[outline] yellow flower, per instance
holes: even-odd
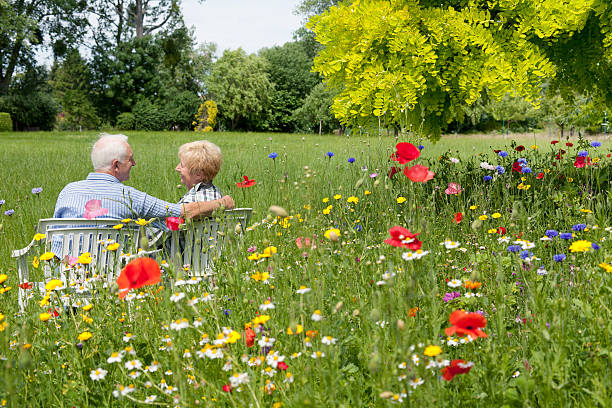
[[[299,324],[296,327],[295,333],[290,327],[287,329],[287,333],[288,335],[299,334],[303,332],[303,326]]]
[[[270,318],[270,316],[268,315],[262,315],[255,317],[252,321],[252,323],[256,326],[265,324]]]
[[[47,261],[48,261],[54,258],[55,254],[52,252],[45,252],[40,256],[40,260]]]
[[[329,202],[329,198],[327,197],[326,197],[321,201],[324,203],[325,203]]]
[[[93,305],[92,304],[88,304],[82,307],[84,308],[81,308],[85,311],[88,311],[92,309],[93,307]]]
[[[353,196],[352,196],[347,199],[348,204],[349,203],[352,203],[357,204],[359,200],[357,197]]]
[[[8,278],[8,275],[6,274],[0,274],[0,284],[4,283]]]
[[[309,211],[311,208],[310,204],[307,204],[303,206],[303,208]]]
[[[333,241],[337,241],[341,234],[339,230],[335,228],[332,228],[326,231],[325,230],[324,236],[328,239]]]
[[[126,219],[122,219],[121,222],[125,224],[130,222],[131,221],[133,220],[130,218],[124,218]]]
[[[477,205],[473,205],[469,207],[470,210],[474,210],[478,208],[478,207]]]
[[[501,216],[501,214],[496,212],[497,213],[494,213],[490,216],[495,219],[502,217]]]
[[[54,290],[59,287],[61,287],[63,286],[63,282],[60,280],[56,279],[52,279],[45,285],[45,289],[49,292]]]
[[[266,281],[268,278],[269,280],[270,274],[267,272],[262,272],[264,273],[258,272],[255,273],[251,275],[251,279],[255,280],[256,281]]]
[[[93,319],[86,315],[82,314],[81,314],[83,321],[89,324],[91,324],[93,321]]]
[[[493,234],[497,233],[497,229],[493,228],[491,229],[489,229],[488,232],[489,234]]]
[[[478,218],[483,221],[488,219],[488,216],[484,214],[478,217]]]
[[[534,144],[535,145],[533,145],[530,147],[534,150],[537,150],[538,148],[538,146]]]
[[[241,336],[238,332],[234,331],[232,331],[228,336],[226,340],[226,343],[234,344],[235,343],[241,338]]]
[[[155,219],[156,218],[152,218],[148,220],[145,220],[141,218],[137,219],[139,220],[134,221],[136,224],[140,226],[144,226],[154,221]]]
[[[122,228],[123,228],[124,224],[117,224],[113,226],[114,229],[119,230]]]
[[[339,194],[337,194],[332,197],[336,200],[339,200],[342,196]]]
[[[38,257],[35,256],[32,263],[32,265],[36,270],[39,266],[39,261]]]
[[[51,318],[51,314],[44,312],[39,314],[39,319],[44,322],[50,319]]]
[[[276,254],[277,252],[277,247],[273,246],[270,246],[265,248],[262,255],[260,256],[269,257],[273,254]]]
[[[49,304],[49,300],[50,298],[48,294],[41,299],[39,303],[41,308]]]
[[[569,248],[571,252],[584,252],[592,250],[592,246],[591,242],[584,240],[577,240],[579,241],[574,241],[570,246]]]
[[[258,253],[254,253],[250,255],[249,255],[247,259],[249,260],[253,260],[255,261],[259,259],[259,255]]]
[[[36,233],[38,234],[35,234],[33,238],[35,241],[39,241],[43,239],[45,239],[45,234],[40,233]]]
[[[334,206],[330,205],[329,206],[325,208],[322,212],[324,213],[322,214],[328,215],[333,207]]]
[[[119,243],[113,243],[109,245],[108,244],[107,249],[109,251],[116,251],[119,247]]]
[[[599,266],[605,270],[606,271],[610,273],[612,273],[612,265],[610,265],[605,263],[601,263],[597,266]]]
[[[93,336],[91,332],[87,331],[85,331],[83,332],[77,336],[77,339],[80,341],[86,341],[90,339]]]
[[[89,252],[85,252],[78,257],[78,262],[82,264],[90,264],[92,261],[91,255]]]
[[[585,213],[592,213],[592,211],[588,209],[581,209],[578,211]]]
[[[525,190],[525,191],[529,189],[532,186],[530,185],[526,185],[522,183],[520,183],[517,187],[517,189],[521,190]]]
[[[424,351],[424,355],[431,357],[433,357],[441,353],[442,353],[442,349],[438,346],[432,345],[430,345],[426,347]]]
[[[365,194],[366,196],[371,194],[372,193],[368,190],[365,190],[364,192],[364,196]]]
[[[573,178],[570,177],[568,178],[567,179],[568,182],[573,182]]]
[[[396,201],[400,204],[405,202],[407,199],[404,197],[398,197]]]

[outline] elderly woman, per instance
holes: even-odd
[[[219,171],[222,163],[222,154],[220,148],[214,144],[205,140],[183,144],[185,145],[180,146],[178,154],[180,161],[175,170],[179,172],[181,181],[189,190],[179,202],[179,204],[204,201],[210,201],[222,198],[221,190],[211,183]]]

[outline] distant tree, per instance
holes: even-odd
[[[207,80],[207,88],[210,96],[217,104],[219,108],[219,120],[227,123],[230,129],[251,129],[258,126],[259,122],[263,119],[262,115],[269,104],[271,93],[274,88],[269,78],[266,59],[252,54],[248,55],[240,48],[234,51],[228,50],[224,51],[223,56],[216,61]]]
[[[317,132],[320,134],[324,132],[328,133],[341,126],[331,111],[331,107],[335,93],[329,89],[325,84],[320,83],[314,87],[310,93],[305,99],[302,106],[294,111],[293,116],[298,123],[301,131]]]
[[[33,0],[0,0],[0,96],[8,93],[14,74],[19,71],[23,71],[36,65],[34,55],[37,50],[46,45],[51,45],[55,55],[62,55],[67,49],[67,44],[73,44],[82,33],[87,23],[86,14],[87,2],[82,0],[67,1],[63,0],[47,0],[43,1]]]
[[[97,127],[100,121],[93,104],[91,91],[91,82],[92,76],[88,67],[85,61],[81,56],[78,50],[74,49],[68,53],[66,57],[62,62],[56,61],[52,69],[50,84],[54,91],[54,94],[59,103],[64,114],[63,120],[69,129],[88,129]]]
[[[270,96],[270,106],[267,112],[266,126],[267,130],[289,132],[295,131],[296,124],[292,117],[293,111],[301,106],[305,97],[309,94],[313,87],[320,82],[316,73],[311,72],[312,60],[307,54],[302,44],[294,42],[288,42],[281,46],[260,50],[259,55],[268,61],[267,70],[271,83],[275,86]]]

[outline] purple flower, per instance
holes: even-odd
[[[508,152],[506,151],[501,151],[497,154],[501,157],[504,158],[508,156]]]
[[[12,209],[8,210],[3,213],[8,216],[9,216],[13,215],[15,211]]]
[[[448,302],[452,300],[461,296],[462,295],[458,292],[454,291],[455,292],[447,292],[443,298],[444,303],[445,302]]]
[[[553,256],[553,260],[556,262],[561,262],[565,260],[566,259],[566,255],[564,254],[557,254]]]
[[[269,154],[268,157],[274,160],[274,159],[278,157],[278,154],[275,152],[273,152]]]
[[[532,173],[532,169],[529,167],[523,167],[521,171],[523,173]]]
[[[550,238],[553,238],[559,235],[559,232],[555,230],[546,230],[545,233],[546,236]]]
[[[498,165],[496,168],[497,171],[500,175],[505,173],[505,168],[502,166]]]
[[[418,148],[419,150],[423,150],[425,146],[421,145],[419,145]]]
[[[527,160],[524,158],[520,158],[516,161],[523,166],[526,166],[527,164]]]
[[[373,173],[369,175],[370,178],[374,178],[377,177],[378,173]]]
[[[533,253],[529,251],[525,250],[522,250],[520,254],[521,259],[523,259],[523,260],[529,257],[533,256]]]
[[[585,157],[589,155],[588,152],[589,151],[579,151],[578,154],[579,157]]]
[[[573,231],[582,231],[586,229],[586,224],[575,224],[577,225],[573,225],[572,228]]]
[[[600,248],[600,246],[598,244],[594,243],[591,244],[591,245],[594,250],[599,250]]]
[[[327,156],[330,158],[334,156],[334,153],[332,152],[327,152]]]
[[[573,238],[573,234],[571,233],[562,233],[559,235],[561,239],[568,240]]]
[[[349,158],[348,159],[348,163],[353,163],[355,162],[355,158],[351,157]]]
[[[601,142],[597,141],[593,141],[589,144],[593,147],[596,148],[601,146],[602,144]]]
[[[41,187],[35,187],[37,188],[32,188],[31,192],[36,195],[40,194],[43,190],[43,188]]]
[[[512,245],[507,248],[507,252],[514,253],[519,252],[521,250],[521,246],[517,245]]]
[[[488,175],[487,175],[483,177],[483,180],[486,182],[490,181],[494,178],[492,176]]]
[[[0,205],[1,207],[4,203],[5,205],[5,200],[3,199],[1,200],[0,201]]]

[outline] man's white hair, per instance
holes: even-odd
[[[128,157],[128,136],[121,134],[114,134],[102,133],[99,138],[94,144],[92,149],[91,156],[93,167],[95,171],[105,171],[110,169],[114,160],[118,160],[120,162],[124,162]]]

